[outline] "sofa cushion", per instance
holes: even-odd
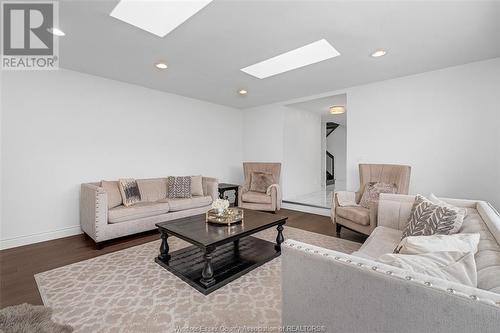
[[[159,201],[162,202],[167,202],[169,205],[171,211],[178,211],[207,206],[211,204],[212,200],[211,196],[194,196],[190,198],[167,198]]]
[[[335,212],[339,217],[352,221],[361,225],[365,225],[365,226],[370,224],[370,218],[369,209],[362,207],[337,207]]]
[[[360,249],[352,254],[361,257],[370,259],[375,260],[384,254],[392,253],[401,240],[401,236],[402,232],[398,230],[381,226],[377,226],[371,234],[363,244]]]
[[[103,180],[101,183],[101,186],[105,191],[107,195],[108,205],[108,209],[109,209],[122,205],[123,202],[118,183],[117,181],[107,181]]]
[[[500,293],[500,246],[493,235],[489,230],[485,222],[481,217],[476,209],[472,208],[467,208],[467,212],[460,230],[458,231],[461,233],[480,233],[480,239],[478,247],[478,251],[475,255],[478,277],[477,286],[481,289],[488,290],[493,292]]]
[[[246,202],[255,203],[260,203],[271,204],[272,201],[271,196],[264,193],[252,191],[249,191],[242,194],[242,201]]]
[[[167,195],[167,178],[155,178],[153,179],[138,179],[137,182],[140,191],[141,197],[141,201],[146,202],[155,202],[162,199],[165,199]]]
[[[116,223],[128,221],[146,217],[154,216],[164,214],[169,212],[169,202],[159,202],[153,203],[145,202],[141,202],[129,207],[127,207],[122,205],[111,209],[108,212],[108,219],[109,223]]]

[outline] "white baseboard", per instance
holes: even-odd
[[[314,207],[303,205],[293,204],[289,203],[285,203],[283,202],[281,206],[282,208],[299,211],[309,213],[325,216],[330,216],[331,212],[330,213],[330,209],[324,208]]]
[[[81,234],[82,231],[79,225],[56,230],[23,236],[0,240],[0,250],[21,246],[55,239],[60,238]]]

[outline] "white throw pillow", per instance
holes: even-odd
[[[413,236],[409,236],[403,239],[397,246],[394,254],[386,254],[379,257],[378,261],[413,272],[424,274],[431,276],[472,286],[477,288],[477,270],[474,255],[477,251],[480,238],[480,233],[461,234],[447,235]]]
[[[455,282],[474,287],[477,287],[477,270],[473,252],[445,251],[440,252],[433,252],[421,254],[386,254],[379,257],[378,261],[390,265],[404,269],[408,271],[427,275],[449,281]]]
[[[449,251],[468,252],[477,253],[480,237],[480,233],[457,233],[459,234],[447,235],[414,236],[409,236],[400,241],[394,252],[401,254],[421,254],[433,252]]]
[[[194,196],[202,196],[204,195],[203,191],[202,178],[201,174],[196,176],[191,176],[191,194]]]

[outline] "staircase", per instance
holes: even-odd
[[[326,152],[326,185],[330,185],[335,184],[334,161],[334,157],[327,149]],[[326,125],[326,137],[328,137],[339,125],[339,124],[332,122],[327,122]]]

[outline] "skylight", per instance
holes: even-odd
[[[269,77],[292,70],[320,62],[341,55],[325,38],[312,43],[290,51],[241,69],[244,72],[260,79]]]
[[[211,2],[213,0],[121,0],[111,12],[110,16],[118,19],[142,29],[158,36],[163,37],[180,25]]]

